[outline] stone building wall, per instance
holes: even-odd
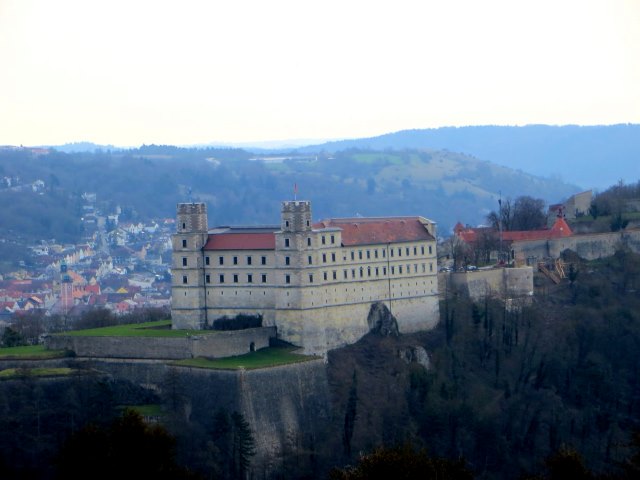
[[[179,359],[199,357],[218,358],[239,355],[247,353],[252,349],[256,350],[269,346],[269,339],[276,336],[275,326],[233,331],[224,331],[178,338],[172,337],[98,337],[63,335],[49,335],[44,341],[48,349],[64,349],[74,351],[77,356],[84,357],[158,359]]]

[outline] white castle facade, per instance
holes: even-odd
[[[321,353],[356,341],[369,331],[368,317],[372,304],[383,302],[396,318],[400,333],[431,329],[438,321],[438,305],[435,224],[422,217],[396,217],[331,219],[313,223],[310,201],[284,201],[282,205],[280,225],[271,227],[220,227],[208,230],[206,205],[202,203],[183,203],[177,205],[177,233],[173,235],[172,286],[172,326],[178,329],[200,329],[210,327],[216,319],[250,315],[260,316],[264,326],[276,326],[278,338],[302,347],[306,353]]]

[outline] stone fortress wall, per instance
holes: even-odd
[[[545,258],[559,258],[562,252],[567,249],[574,251],[582,258],[586,260],[593,260],[610,256],[614,254],[616,249],[621,245],[626,246],[635,252],[640,252],[640,229],[630,229],[618,232],[587,234],[580,234],[556,239],[532,241],[513,242],[512,247],[512,256],[518,264],[534,261],[539,261]]]
[[[234,331],[219,331],[198,335],[193,335],[186,337],[98,337],[67,335],[48,335],[44,341],[48,349],[63,349],[73,351],[78,357],[107,358],[128,358],[173,360],[198,357],[217,358],[240,355],[269,346],[269,339],[276,336],[275,327],[264,327]]]
[[[439,274],[440,292],[444,295],[451,289],[464,293],[477,302],[488,295],[504,298],[532,297],[534,289],[532,267],[521,267],[519,268],[498,268],[468,272],[444,272]]]

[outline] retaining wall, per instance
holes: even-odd
[[[251,329],[231,331],[223,331],[186,337],[98,337],[63,335],[50,335],[44,341],[48,349],[64,349],[71,350],[80,357],[159,359],[180,359],[198,357],[218,358],[239,355],[247,353],[253,349],[257,350],[269,346],[269,339],[276,336],[276,327],[264,327]]]

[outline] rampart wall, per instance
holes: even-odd
[[[249,423],[255,439],[256,454],[251,461],[251,469],[257,477],[269,473],[292,447],[291,442],[299,443],[305,439],[316,438],[330,420],[330,395],[325,366],[323,359],[265,369],[232,371],[177,367],[154,361],[96,360],[81,359],[76,362],[89,363],[93,368],[160,392],[172,373],[171,382],[177,382],[183,399],[188,403],[184,406],[184,415],[188,412],[191,419],[210,418],[218,409],[223,408],[230,412],[239,411]]]
[[[180,359],[197,357],[218,358],[244,354],[249,352],[251,348],[258,349],[267,347],[269,343],[269,338],[277,336],[275,326],[232,331],[222,331],[185,337],[98,337],[63,335],[50,335],[44,340],[48,349],[65,349],[74,351],[77,356],[82,357],[161,359]]]
[[[619,232],[588,234],[581,234],[557,239],[520,242],[514,242],[512,246],[513,254],[517,260],[526,261],[526,259],[534,257],[538,260],[548,257],[559,258],[561,253],[566,249],[570,249],[586,260],[592,260],[613,255],[617,247],[621,244],[628,246],[633,252],[640,252],[640,229],[627,230]]]
[[[533,294],[533,267],[524,267],[520,268],[500,268],[467,272],[439,273],[439,282],[442,283],[441,291],[444,295],[449,287],[465,293],[474,300],[478,300],[488,295],[496,295],[509,298],[521,296],[529,296]],[[445,285],[448,280],[449,286]]]

